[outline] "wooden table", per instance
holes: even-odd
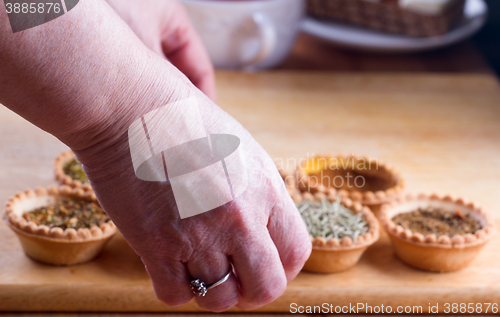
[[[311,73],[275,72],[263,74],[242,74],[220,73],[218,79],[220,90],[220,105],[244,125],[275,159],[292,163],[287,169],[294,169],[293,162],[314,154],[343,152],[349,154],[367,155],[389,163],[401,171],[407,181],[407,191],[459,195],[478,201],[500,219],[499,203],[497,199],[500,195],[500,98],[500,91],[497,79],[489,75],[455,74],[389,74]]]
[[[369,155],[397,167],[406,178],[409,192],[435,192],[465,196],[482,204],[500,220],[497,197],[500,197],[500,89],[496,78],[483,74],[376,74],[281,72],[246,74],[219,72],[218,77],[220,105],[243,124],[275,159],[297,160],[313,153],[355,153]],[[369,249],[358,265],[349,271],[334,275],[319,275],[302,273],[289,286],[281,298],[260,310],[286,312],[293,301],[306,304],[347,303],[359,298],[373,305],[385,303],[423,305],[428,302],[458,301],[490,301],[500,298],[500,255],[497,251],[500,237],[490,243],[471,267],[459,272],[444,274],[434,274],[413,270],[396,260],[385,236],[374,247]],[[42,310],[40,303],[22,298],[59,298],[61,307],[91,307],[85,301],[97,293],[101,301],[91,303],[101,312],[112,303],[115,311],[128,311],[132,305],[146,305],[153,310],[161,311],[167,309],[154,299],[151,286],[137,259],[122,241],[116,240],[94,264],[59,270],[47,268],[24,274],[33,278],[23,279],[14,277],[35,265],[23,256],[11,232],[3,230],[0,252],[11,252],[0,256],[0,286],[11,284],[0,293],[0,305],[22,304],[25,309]],[[62,144],[5,109],[0,107],[0,200],[4,201],[15,192],[29,187],[52,184],[52,159],[64,148]],[[95,284],[95,269],[104,279],[109,264],[123,257],[127,259],[105,283]],[[120,302],[120,294],[134,294],[136,301]],[[59,272],[72,283],[69,287],[57,278]],[[36,281],[46,281],[48,276],[51,280],[42,287],[32,284]],[[186,310],[197,311],[196,306],[188,303]],[[73,296],[78,296],[80,302],[67,301]],[[93,286],[79,291],[79,284]],[[139,284],[127,284],[133,279]],[[135,275],[128,274],[131,267]],[[182,307],[173,310],[183,311]]]
[[[251,75],[218,73],[218,82],[220,105],[244,125],[274,158],[298,159],[313,153],[342,152],[372,155],[399,168],[407,179],[408,191],[450,193],[467,196],[479,202],[500,218],[497,199],[500,195],[500,148],[499,110],[500,90],[492,71],[475,46],[469,41],[447,48],[427,53],[392,55],[361,53],[339,49],[304,34],[299,37],[292,55],[275,72]],[[39,185],[53,184],[52,162],[54,155],[65,149],[64,145],[0,106],[0,201],[4,201],[16,191]],[[363,270],[371,260],[380,259],[377,254],[380,243],[364,256],[361,263],[354,269]],[[290,295],[304,280],[303,275],[293,282],[281,302],[291,301],[298,294]],[[280,72],[280,71],[324,71],[322,74],[303,73],[299,74]],[[481,283],[495,286],[497,293],[500,280],[496,279]],[[208,314],[182,314],[178,317],[204,317]],[[483,259],[493,252],[498,243],[482,254]],[[410,270],[400,263],[398,275]],[[480,260],[473,265],[483,269],[486,264]],[[36,314],[30,312],[29,316],[53,316],[49,313]],[[146,316],[143,314],[126,314],[131,317]],[[3,239],[0,252],[7,247]],[[0,262],[7,259],[0,253]],[[132,260],[135,255],[125,252]],[[83,314],[66,314],[75,317]],[[13,313],[9,316],[26,315]]]

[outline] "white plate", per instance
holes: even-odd
[[[466,2],[463,21],[457,26],[449,32],[441,36],[422,38],[415,38],[399,35],[390,34],[345,24],[339,23],[321,21],[311,18],[307,18],[303,23],[302,30],[307,33],[318,38],[331,42],[339,46],[364,51],[372,51],[392,53],[403,52],[416,52],[434,49],[450,45],[466,39],[478,31],[484,24],[486,20],[488,9],[484,0],[467,0]]]

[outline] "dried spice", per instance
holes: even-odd
[[[106,222],[110,219],[96,203],[83,200],[65,199],[57,202],[56,204],[45,207],[38,208],[32,211],[23,213],[23,218],[27,221],[32,221],[38,225],[45,225],[51,228],[54,227],[59,227],[63,229],[70,228],[78,229],[81,228],[89,228],[92,226],[98,226],[102,223]]]
[[[418,232],[424,235],[432,234],[439,235],[446,235],[450,237],[454,235],[463,235],[469,233],[473,233],[482,228],[481,224],[469,214],[464,215],[458,208],[455,212],[446,211],[439,208],[421,208],[411,212],[399,214],[392,218],[395,223],[414,232]]]
[[[340,204],[340,196],[335,203],[331,203],[327,200],[316,201],[304,200],[296,204],[297,207],[305,223],[309,233],[314,237],[323,237],[327,240],[334,238],[341,239],[344,237],[350,237],[355,243],[358,236],[365,234],[369,229],[366,220],[361,212],[357,214]]]
[[[63,170],[65,174],[69,176],[74,180],[78,180],[83,183],[87,183],[89,182],[83,170],[81,163],[75,158],[69,162],[64,165]]]

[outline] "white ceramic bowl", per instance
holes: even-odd
[[[215,68],[242,69],[240,68],[257,69],[268,68],[278,65],[287,57],[295,42],[305,11],[305,0],[258,0],[236,1],[208,0],[181,0],[185,5],[192,23],[201,37]]]

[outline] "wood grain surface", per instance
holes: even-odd
[[[408,192],[434,192],[464,196],[478,202],[500,219],[497,200],[500,195],[500,91],[497,80],[490,75],[386,74],[345,74],[280,72],[248,74],[220,73],[218,77],[220,105],[243,124],[274,158],[289,163],[316,153],[354,153],[373,157],[397,167],[406,178]],[[384,234],[379,242],[369,249],[353,269],[337,274],[326,275],[302,273],[290,283],[284,295],[274,302],[258,310],[262,312],[289,312],[291,303],[306,305],[365,303],[374,306],[422,305],[424,314],[429,304],[459,303],[500,302],[500,235],[490,242],[470,267],[458,272],[439,274],[415,270],[401,263],[394,255],[387,238]],[[120,236],[114,239],[99,258],[88,264],[64,268],[46,266],[32,261],[25,257],[13,233],[4,224],[0,224],[0,309],[6,311],[143,311],[200,312],[194,303],[176,307],[168,307],[155,299],[151,283],[139,259]],[[53,183],[52,160],[65,147],[58,141],[2,107],[0,113],[0,200],[4,201],[18,190]]]
[[[402,172],[409,192],[437,193],[465,197],[479,203],[499,218],[500,173],[500,87],[495,77],[486,75],[402,74],[351,74],[274,72],[265,74],[241,75],[228,73],[219,75],[220,99],[221,106],[243,124],[273,157],[291,170],[297,162],[309,155],[328,153],[337,153],[366,155],[388,163]]]

